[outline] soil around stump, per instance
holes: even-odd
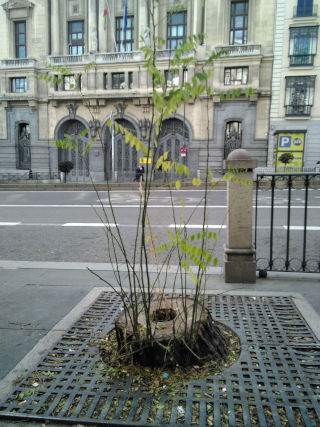
[[[115,325],[119,352],[127,352],[133,362],[146,366],[188,366],[194,364],[200,365],[211,360],[225,360],[228,354],[228,338],[223,334],[218,325],[212,318],[207,309],[200,303],[196,303],[190,298],[173,297],[152,300],[150,304],[150,319],[151,339],[146,336],[147,321],[143,304],[138,304],[138,311],[137,322],[139,334],[135,331],[131,321],[133,317],[133,310],[124,311],[115,318]]]

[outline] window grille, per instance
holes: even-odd
[[[313,104],[314,93],[315,83],[315,76],[297,76],[293,77],[286,77],[286,98],[285,100],[286,116],[309,116],[311,112],[311,108]]]
[[[317,48],[317,43],[318,27],[314,26],[308,26],[304,27],[294,27],[290,28],[290,43],[289,48],[290,64],[291,66],[312,65]]]

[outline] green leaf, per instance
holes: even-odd
[[[180,190],[181,186],[181,183],[178,179],[175,184],[177,190]]]
[[[193,186],[200,186],[201,184],[201,179],[199,178],[193,178],[193,182],[192,180]]]
[[[90,131],[89,129],[85,129],[80,133],[80,137],[81,135],[82,137],[87,135]]]
[[[181,267],[186,270],[189,271],[190,267],[189,263],[185,260],[183,260],[182,264],[181,262]]]

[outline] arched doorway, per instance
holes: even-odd
[[[236,149],[237,149],[241,148],[242,144],[242,122],[240,121],[228,121],[226,124],[225,132],[224,149],[224,159],[226,159],[230,153]]]
[[[80,136],[81,132],[87,128],[79,121],[75,119],[71,119],[63,123],[60,128],[58,132],[58,139],[65,139],[64,135],[67,134],[71,136],[74,141],[76,141],[79,150],[76,151],[72,149],[63,149],[59,148],[58,153],[58,162],[68,160],[72,162],[74,166],[72,170],[68,175],[68,179],[74,182],[83,182],[89,180],[89,155],[88,151],[85,155],[82,155],[87,145],[88,141],[88,136]]]
[[[31,169],[31,139],[30,128],[28,123],[18,123],[17,136],[17,169]]]
[[[187,165],[188,155],[184,156],[180,155],[180,147],[189,147],[189,132],[184,122],[181,120],[175,118],[171,118],[164,121],[162,125],[161,130],[159,137],[158,149],[157,154],[157,158],[164,154],[166,152],[168,152],[168,156],[167,159],[173,161],[183,164]],[[168,174],[168,179],[174,179],[174,169]],[[162,173],[157,172],[155,176],[156,179],[161,177]]]
[[[109,128],[107,128],[105,138],[106,171],[106,176],[109,181],[113,181],[115,171],[116,178],[118,182],[126,182],[133,181],[138,161],[138,158],[136,149],[131,147],[130,143],[125,143],[125,136],[118,132],[114,137],[114,153],[112,153],[112,140]],[[136,136],[137,134],[135,127],[131,122],[125,119],[116,119],[116,122],[127,129]],[[114,156],[114,161],[111,160]],[[113,170],[113,164],[114,165],[114,172]]]

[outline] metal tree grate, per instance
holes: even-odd
[[[98,333],[111,331],[114,318],[119,311],[120,301],[116,294],[107,292],[102,294],[92,306],[48,354],[33,373],[20,383],[4,403],[0,403],[0,418],[39,421],[58,421],[68,423],[143,426],[178,426],[248,426],[252,425],[269,426],[317,426],[320,422],[320,344],[289,297],[210,296],[207,301],[208,307],[216,319],[232,328],[240,337],[242,350],[238,361],[218,376],[209,377],[190,382],[174,396],[165,394],[156,397],[132,386],[129,378],[114,380],[101,379],[100,370],[101,362],[97,348],[90,342]]]

